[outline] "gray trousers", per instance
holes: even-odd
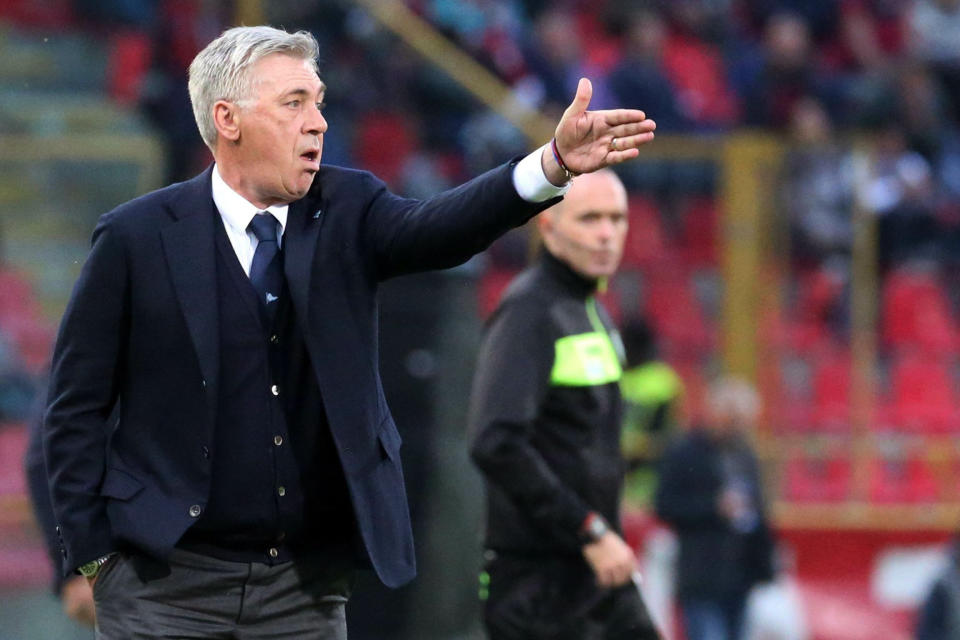
[[[96,639],[101,640],[204,639],[241,640],[347,640],[345,608],[354,580],[354,571],[349,563],[329,558],[300,559],[271,567],[264,564],[230,562],[176,549],[167,563],[160,563],[138,554],[120,553],[101,568],[93,589],[97,618]]]

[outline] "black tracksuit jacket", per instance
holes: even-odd
[[[471,398],[470,427],[473,440],[471,455],[485,477],[488,503],[486,547],[501,552],[579,554],[583,543],[577,534],[590,510],[600,513],[619,531],[618,510],[624,470],[620,449],[622,409],[619,382],[623,357],[621,341],[604,309],[593,298],[597,282],[584,279],[544,250],[541,260],[514,279],[489,324],[482,344]]]

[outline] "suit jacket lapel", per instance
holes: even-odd
[[[210,391],[217,388],[219,372],[219,342],[216,273],[216,253],[210,168],[204,173],[185,184],[182,192],[170,203],[169,210],[177,222],[161,230],[162,241],[173,285],[199,362],[205,385]]]
[[[307,333],[306,328],[310,282],[312,268],[320,230],[324,217],[319,197],[313,193],[290,205],[287,226],[284,235],[284,269],[288,287],[302,330]]]

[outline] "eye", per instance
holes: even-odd
[[[301,100],[297,99],[294,99],[285,104],[287,105],[285,106],[289,106],[293,108],[299,108],[301,104]]]
[[[323,109],[327,106],[325,102],[319,102],[315,104],[318,111],[323,111]]]

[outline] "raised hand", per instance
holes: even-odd
[[[654,139],[655,122],[647,118],[643,110],[621,109],[594,111],[587,111],[592,95],[592,85],[587,78],[581,78],[574,100],[565,111],[555,131],[557,151],[569,171],[575,174],[587,173],[637,157],[639,153],[638,147]],[[550,150],[545,150],[542,160],[548,178],[557,185],[565,181],[566,175],[556,162]]]

